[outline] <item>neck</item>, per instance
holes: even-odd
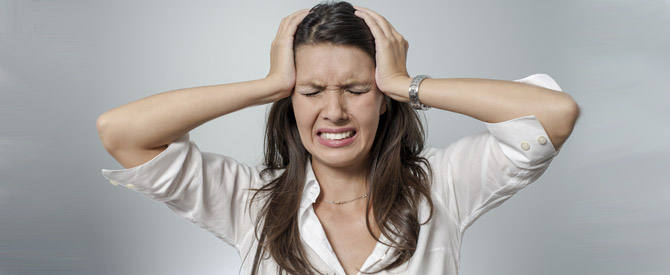
[[[329,167],[318,162],[312,162],[312,168],[321,188],[321,192],[319,196],[319,200],[330,201],[344,201],[358,198],[362,195],[368,192],[367,180],[368,178],[368,168],[364,165],[359,165],[351,167],[345,167],[341,168],[337,167]]]

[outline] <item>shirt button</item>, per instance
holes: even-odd
[[[547,138],[544,136],[539,136],[538,139],[538,143],[542,145],[546,144],[547,142]]]
[[[114,186],[118,185],[118,182],[117,182],[113,180],[108,181],[111,183],[109,184],[116,185]]]
[[[126,184],[125,186],[129,189],[133,189],[136,187],[132,184]]]
[[[520,145],[520,146],[524,151],[528,151],[530,148],[530,144],[526,141],[522,141]]]

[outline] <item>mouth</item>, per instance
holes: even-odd
[[[319,143],[328,147],[332,147],[336,148],[345,146],[353,143],[357,136],[357,131],[351,127],[346,129],[320,129],[317,133]]]
[[[352,137],[356,134],[356,130],[347,130],[349,131],[337,132],[318,132],[317,135],[322,138],[324,139],[331,140],[340,140]]]

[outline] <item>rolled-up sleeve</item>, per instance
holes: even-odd
[[[252,223],[245,207],[249,192],[249,188],[256,185],[259,180],[258,171],[260,167],[251,167],[240,164],[231,158],[222,155],[206,152],[201,152],[197,145],[191,142],[188,133],[169,144],[167,148],[148,162],[132,168],[115,170],[102,169],[102,174],[111,184],[128,188],[154,200],[165,204],[178,215],[204,228],[234,247],[238,248],[239,241],[248,233]]]
[[[545,171],[558,153],[542,125],[533,114],[497,123],[484,123],[488,130],[461,138],[444,149],[432,149],[428,155],[429,162],[434,166],[434,187],[445,200],[446,204],[460,225],[462,233],[483,214],[500,205],[523,188],[537,180]],[[536,74],[516,81],[540,86],[560,91],[558,85],[547,74]]]
[[[498,123],[484,123],[489,133],[495,138],[496,144],[501,149],[504,154],[515,166],[525,169],[533,169],[540,168],[548,163],[547,162],[558,153],[555,149],[544,128],[534,115],[530,115]]]

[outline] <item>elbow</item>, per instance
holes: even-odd
[[[109,128],[110,121],[106,112],[97,118],[96,123],[96,127],[102,144],[105,149],[110,153],[115,147],[113,140],[111,136]]]
[[[573,127],[574,125],[578,119],[581,113],[581,109],[580,107],[575,100],[570,97],[568,101],[566,103],[564,109],[565,109],[566,119],[571,122],[570,123]]]
[[[561,123],[560,131],[558,135],[567,139],[570,136],[581,113],[581,108],[573,98],[565,93],[566,99],[564,103],[559,106],[561,106],[558,110]]]

